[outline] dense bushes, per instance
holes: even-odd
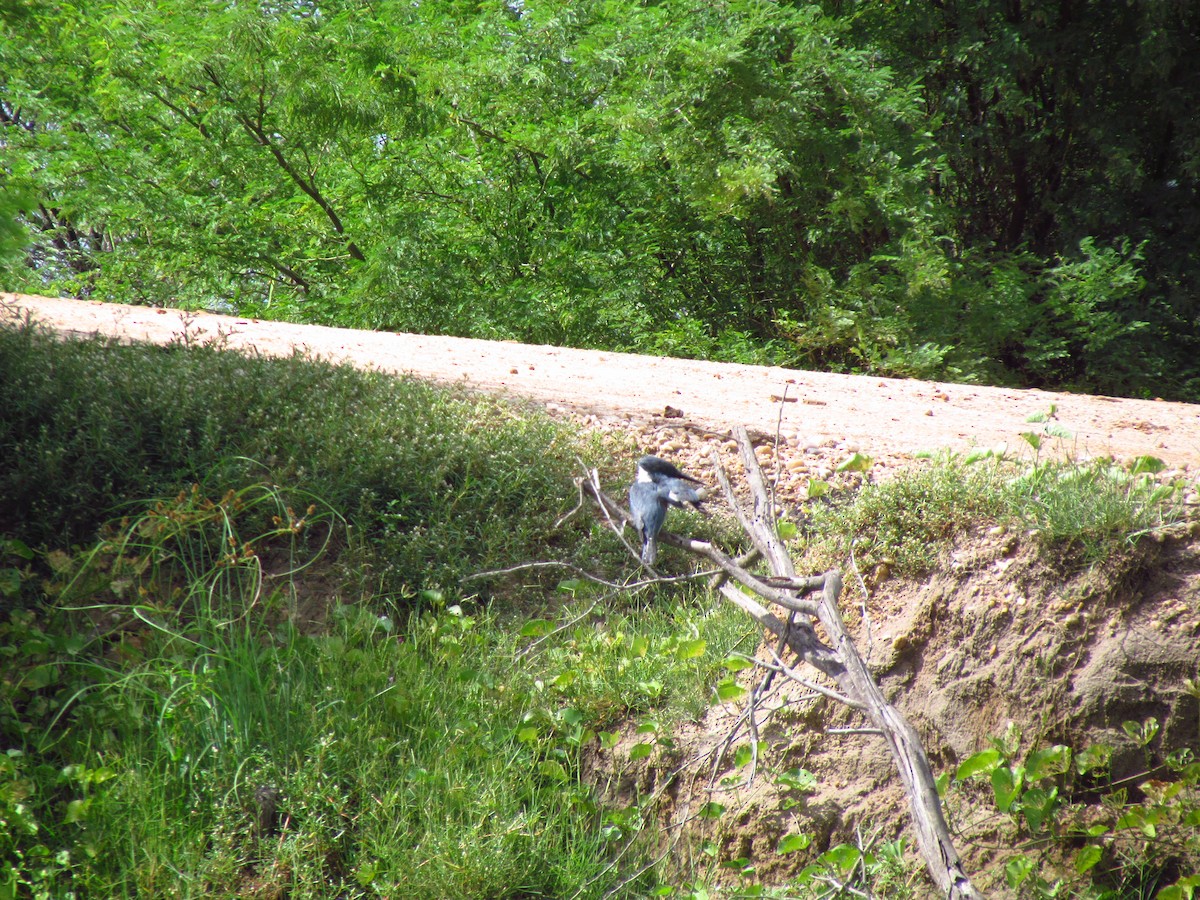
[[[965,8],[837,2],[805,7],[763,2],[649,4],[557,1],[534,4],[250,4],[170,10],[120,1],[98,16],[86,4],[27,4],[5,21],[0,50],[0,144],[7,152],[0,217],[6,286],[136,302],[208,306],[294,320],[897,374],[1058,386],[1129,394],[1198,397],[1196,126],[1190,113],[1200,92],[1195,12],[1186,6],[986,2]],[[11,253],[13,225],[24,225],[31,241],[23,262]]]

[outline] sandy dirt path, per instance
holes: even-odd
[[[739,423],[773,435],[782,408],[782,432],[796,450],[820,445],[860,451],[882,459],[907,457],[918,451],[1006,445],[1015,453],[1029,450],[1019,434],[1036,428],[1026,417],[1057,406],[1057,421],[1075,436],[1069,450],[1079,457],[1153,455],[1180,469],[1200,469],[1200,405],[857,376],[457,338],[353,330],[105,303],[0,293],[0,312],[8,319],[27,316],[63,334],[100,335],[162,344],[185,337],[195,343],[215,339],[230,348],[283,357],[301,349],[321,358],[534,400],[552,409],[592,415],[608,423],[627,421],[632,429],[683,422],[722,433]]]

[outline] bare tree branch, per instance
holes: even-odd
[[[770,495],[746,428],[735,429],[752,495],[752,509],[746,510],[739,501],[718,456],[713,456],[714,469],[731,507],[772,572],[768,577],[753,574],[712,544],[661,532],[658,540],[711,560],[729,580],[719,586],[720,593],[780,642],[772,663],[761,664],[862,712],[871,727],[853,731],[883,735],[909,798],[918,847],[931,877],[942,895],[953,900],[977,900],[980,896],[963,869],[943,815],[934,777],[918,734],[897,709],[886,700],[846,630],[838,605],[843,583],[841,573],[834,569],[820,576],[798,577],[792,560],[777,531]],[[615,530],[630,514],[603,492],[594,470],[586,486]],[[838,691],[823,688],[804,678],[782,660],[783,647],[836,682]],[[789,621],[782,620],[750,594],[790,611]],[[815,632],[814,620],[819,620],[833,646],[826,645]],[[803,594],[820,592],[820,601],[801,599]]]

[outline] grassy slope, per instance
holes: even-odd
[[[637,610],[610,597],[604,625],[584,620],[521,658],[520,616],[496,614],[459,585],[463,574],[532,559],[581,558],[614,574],[630,570],[614,541],[579,518],[557,531],[552,522],[573,503],[575,456],[596,462],[598,447],[546,418],[411,383],[303,361],[249,359],[208,349],[123,347],[94,341],[60,344],[32,329],[0,331],[0,445],[9,464],[0,473],[8,599],[18,607],[0,623],[5,683],[0,726],[7,755],[0,771],[0,882],[61,896],[234,895],[285,889],[291,896],[553,897],[643,892],[654,873],[622,881],[647,861],[612,817],[578,779],[579,747],[625,715],[695,708],[723,650],[746,631],[735,619],[672,610],[646,596]],[[263,577],[260,560],[321,571],[327,626],[307,634],[294,624],[297,598],[289,579]],[[575,583],[548,602],[544,582],[528,578],[504,599],[568,617],[600,599]],[[712,638],[702,655],[676,653],[680,636]]]
[[[412,383],[299,360],[248,359],[203,348],[130,348],[94,341],[58,343],[33,329],[0,329],[0,592],[11,609],[0,621],[0,897],[17,896],[405,896],[466,898],[644,896],[665,873],[654,864],[652,816],[637,804],[606,808],[579,775],[582,748],[608,744],[619,723],[643,723],[647,743],[670,740],[663,723],[700,711],[730,648],[753,649],[745,624],[697,592],[629,596],[551,577],[462,583],[464,574],[533,559],[568,559],[617,579],[633,571],[612,537],[578,517],[559,530],[551,525],[574,501],[575,456],[596,463],[602,448],[545,418]],[[855,534],[860,564],[913,572],[928,568],[939,543],[982,520],[1014,520],[1090,555],[1162,520],[1161,487],[1109,468],[1007,467],[992,460],[942,462],[815,509],[804,530],[808,569],[837,563]],[[307,602],[328,612],[323,628],[303,628],[297,609]]]

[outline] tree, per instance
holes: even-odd
[[[13,29],[18,62],[52,29],[72,37],[71,53],[88,52],[91,65],[68,89],[45,94],[46,80],[66,62],[17,66],[5,95],[36,104],[37,139],[58,144],[30,173],[42,191],[60,195],[107,236],[111,250],[91,249],[88,290],[99,295],[231,303],[324,321],[641,348],[713,350],[723,328],[765,339],[778,334],[777,321],[807,315],[797,279],[845,278],[847,271],[923,218],[920,167],[897,166],[896,142],[917,162],[915,93],[895,87],[870,55],[839,46],[836,24],[813,13],[756,1],[718,10],[703,2],[664,6],[553,2],[524,6],[418,5],[159,6],[126,0],[98,17],[70,4],[40,10]],[[89,179],[54,177],[61,158]],[[34,138],[16,135],[12,146],[27,150]]]
[[[956,300],[944,297],[938,314],[968,331],[967,347],[1035,383],[1068,383],[1111,390],[1174,391],[1194,396],[1200,377],[1198,271],[1191,252],[1200,236],[1200,125],[1192,111],[1200,91],[1200,14],[1193,4],[1088,0],[989,0],[979,3],[890,3],[831,0],[827,9],[854,22],[856,39],[871,42],[902,75],[921,81],[927,118],[947,161],[936,190],[954,215],[955,279],[981,286],[1003,280],[1008,313],[983,316],[1012,326],[1008,333],[972,329],[972,310],[996,304],[972,289]],[[1116,274],[1113,293],[1078,307],[1066,270],[1092,271],[1101,257],[1114,272],[1136,269],[1140,289],[1130,290],[1126,274]],[[1098,313],[1116,330],[1098,354],[1077,322]]]
[[[1185,4],[1103,4],[1096,0],[996,0],[969,6],[828,0],[825,8],[752,0],[651,4],[627,0],[390,4],[353,1],[238,4],[117,0],[103,7],[30,1],[6,14],[0,57],[0,128],[6,186],[24,197],[19,218],[33,238],[26,268],[9,268],[10,285],[143,302],[210,306],[303,321],[756,361],[780,361],[858,371],[1100,387],[1113,391],[1200,392],[1195,200],[1200,142],[1190,110],[1197,95],[1196,13]],[[1106,338],[1094,342],[1085,323],[1098,314]],[[1096,293],[1106,271],[1120,278],[1117,291]]]

